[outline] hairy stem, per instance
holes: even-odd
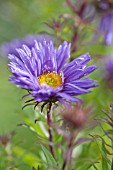
[[[53,138],[51,128],[51,124],[52,122],[50,113],[51,109],[52,103],[49,103],[47,106],[47,122],[48,126],[49,140],[49,148],[51,153],[54,158],[55,158],[54,151],[52,143],[53,143]]]

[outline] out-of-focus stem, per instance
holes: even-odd
[[[10,143],[6,145],[8,146],[5,147],[6,154],[7,152],[8,161],[10,162],[10,166],[13,167],[14,165],[12,153],[11,148],[11,144]]]
[[[49,140],[49,148],[51,153],[54,158],[55,158],[54,151],[52,143],[53,143],[53,138],[51,128],[51,124],[52,122],[50,113],[51,109],[52,103],[49,103],[47,106],[47,122],[48,126]]]
[[[78,13],[77,12],[75,8],[75,5],[73,4],[71,0],[66,0],[66,2],[71,9],[74,13]]]
[[[62,170],[65,170],[66,167],[68,162],[69,162],[71,158],[73,145],[74,137],[75,136],[71,135],[68,145],[66,153],[64,159],[62,167]]]
[[[73,31],[72,42],[71,40],[72,43],[71,48],[71,52],[74,53],[77,49],[77,43],[79,39],[79,37],[78,30],[76,28],[74,32]]]
[[[77,41],[79,37],[78,35],[78,31],[75,27],[74,30],[71,42],[72,42],[71,51],[72,53],[76,51],[77,47]],[[72,11],[78,15],[78,11],[77,11],[75,6],[72,2],[71,0],[66,0],[66,2]]]

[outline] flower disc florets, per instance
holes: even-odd
[[[38,77],[38,82],[42,88],[43,84],[44,84],[53,88],[53,89],[59,86],[62,86],[62,79],[61,75],[60,75],[53,71],[54,72],[50,72],[44,73]]]
[[[11,76],[10,77],[10,81],[14,83],[20,87],[25,89],[29,91],[28,97],[29,96],[31,96],[37,102],[52,102],[59,101],[63,103],[66,99],[66,101],[71,101],[75,102],[80,100],[75,97],[75,96],[91,92],[87,89],[98,86],[94,84],[95,80],[91,80],[88,78],[84,78],[84,76],[86,76],[92,72],[96,69],[96,66],[86,66],[88,61],[91,59],[88,53],[85,54],[75,59],[71,62],[68,65],[67,62],[70,56],[70,46],[71,45],[66,42],[59,46],[57,50],[54,48],[53,43],[52,41],[48,42],[44,41],[43,42],[39,42],[35,41],[35,45],[30,49],[25,45],[23,45],[22,49],[17,49],[18,55],[18,57],[12,54],[8,56],[11,61],[9,65],[11,71],[13,75]]]

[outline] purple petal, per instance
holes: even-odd
[[[80,87],[70,83],[66,83],[63,90],[69,94],[75,95],[86,94],[84,93],[89,93],[90,91],[86,89]]]
[[[61,92],[60,94],[60,91],[57,95],[57,98],[62,98],[68,101],[76,102],[80,102],[81,100],[70,95],[65,93],[66,92]]]
[[[56,57],[57,63],[57,71],[59,74],[64,65],[67,59],[69,59],[70,55],[70,48],[71,44],[68,45],[66,41],[61,45],[60,45],[57,51],[56,50],[56,55],[57,59]]]
[[[65,73],[63,74],[66,74],[71,73],[69,72],[73,70],[73,68],[78,69],[79,69],[85,66],[88,61],[90,61],[91,58],[89,54],[87,53],[86,53],[77,58],[73,60],[73,61],[66,65],[63,72]]]

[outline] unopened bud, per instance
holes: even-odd
[[[82,104],[78,104],[77,102],[77,104],[69,106],[69,107],[64,109],[62,113],[62,116],[64,121],[68,126],[76,128],[81,128],[79,129],[83,128],[87,120],[87,116],[89,112],[88,109],[84,109],[81,105]]]

